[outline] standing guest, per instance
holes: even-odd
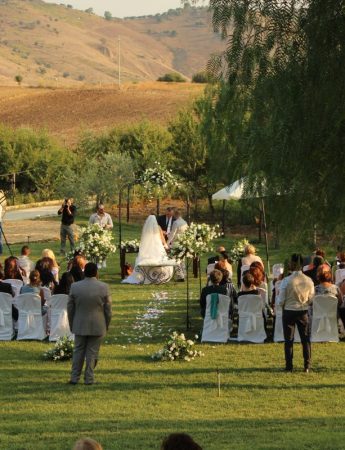
[[[58,211],[58,215],[61,215],[60,239],[61,241],[60,253],[64,255],[66,252],[66,239],[67,237],[70,243],[71,252],[74,248],[74,233],[73,226],[75,218],[76,212],[76,208],[73,203],[71,198],[66,198],[64,202]]]
[[[107,212],[106,214],[105,209],[103,204],[99,204],[97,210],[97,212],[91,215],[89,219],[89,224],[97,224],[103,229],[113,230],[113,222],[111,216]]]
[[[41,256],[42,258],[46,257],[50,258],[53,262],[52,268],[51,271],[54,277],[56,282],[60,281],[59,280],[59,264],[57,263],[55,255],[53,251],[49,249],[44,249]]]
[[[161,450],[202,450],[202,447],[195,442],[192,437],[187,434],[183,433],[173,433],[166,437],[163,441],[161,446]]]
[[[174,214],[175,221],[173,223],[171,231],[168,240],[167,245],[171,248],[178,239],[188,228],[187,222],[183,219],[180,211],[176,210]],[[176,267],[176,281],[182,282],[185,281],[185,262],[183,259]]]
[[[70,328],[75,337],[75,344],[73,352],[73,358],[71,376],[69,383],[74,385],[78,383],[80,378],[84,363],[86,359],[86,366],[84,376],[85,384],[90,385],[94,383],[94,369],[97,363],[100,346],[109,326],[111,318],[111,299],[107,285],[97,280],[98,274],[96,263],[88,263],[85,267],[85,279],[72,284],[67,307],[68,317]]]
[[[96,441],[92,439],[88,438],[83,438],[85,439],[81,439],[76,442],[73,448],[73,450],[103,450],[101,445]]]
[[[218,270],[213,270],[210,275],[211,286],[207,286],[202,289],[200,297],[200,309],[202,318],[205,318],[206,308],[207,303],[206,300],[207,295],[215,293],[225,295],[227,295],[226,285],[219,285],[222,281],[223,277],[223,273]]]
[[[166,213],[167,214],[158,216],[157,219],[158,224],[162,230],[165,240],[168,241],[169,236],[172,229],[173,223],[175,221],[174,216],[174,209],[173,207],[169,207],[166,209]]]
[[[87,262],[86,257],[82,255],[78,255],[73,258],[69,272],[72,276],[75,282],[83,280],[85,278],[84,273],[85,266]]]
[[[11,256],[6,259],[5,258],[4,267],[4,273],[5,279],[17,279],[23,281],[23,274],[21,270],[18,265],[18,260],[15,256]]]
[[[4,273],[1,264],[0,265],[0,292],[10,294],[13,298],[15,295],[11,285],[8,283],[3,282],[4,278]],[[15,321],[19,320],[18,319],[18,312],[17,307],[16,309],[12,303],[12,319]]]
[[[35,266],[34,262],[29,258],[31,253],[29,246],[25,245],[24,245],[21,250],[21,255],[18,259],[18,267],[24,271],[24,275],[27,281],[29,278],[30,273],[33,269],[34,271]]]
[[[54,264],[52,259],[48,257],[44,257],[37,261],[35,268],[40,273],[40,277],[42,285],[42,286],[47,287],[52,291],[54,287],[57,283],[55,278],[53,274],[53,264]]]
[[[62,294],[69,295],[72,283],[76,281],[73,277],[70,272],[64,272],[60,280],[59,284],[54,286],[53,295]]]
[[[291,257],[290,266],[292,273],[281,282],[279,296],[276,304],[280,304],[283,310],[283,328],[285,343],[285,363],[286,361],[285,371],[291,372],[293,369],[293,347],[295,328],[297,326],[301,340],[303,350],[304,366],[304,371],[308,374],[311,364],[311,355],[310,332],[308,312],[308,308],[312,301],[314,294],[314,285],[312,280],[301,271],[303,263],[303,257],[299,254],[293,254]]]

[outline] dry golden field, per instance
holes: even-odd
[[[135,84],[123,84],[120,90],[118,86],[71,88],[59,88],[55,89],[18,87],[0,87],[0,123],[13,127],[27,126],[36,129],[45,129],[63,143],[73,144],[83,130],[101,131],[114,126],[132,124],[145,119],[165,125],[182,108],[190,104],[192,100],[203,92],[204,86],[190,83],[170,83],[148,82]]]

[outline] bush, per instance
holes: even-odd
[[[167,73],[163,76],[158,78],[157,81],[164,82],[186,82],[186,79],[180,74],[176,72],[171,72],[173,73]]]
[[[70,73],[66,71],[66,72],[63,73],[63,77],[66,78],[68,78],[70,75]]]
[[[192,82],[195,83],[206,83],[210,82],[211,77],[210,76],[207,72],[203,71],[204,72],[200,72],[193,74],[192,78]]]

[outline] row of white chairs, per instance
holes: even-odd
[[[46,328],[49,320],[49,341],[55,341],[60,337],[66,336],[73,337],[69,327],[67,312],[68,295],[60,294],[51,296],[47,302],[48,310],[47,314],[42,317],[41,299],[39,295],[30,293],[17,295],[14,300],[11,295],[4,293],[0,293],[0,340],[12,340],[14,332],[14,326],[12,316],[12,304],[18,309],[17,340],[43,340],[47,337]]]
[[[237,341],[242,342],[263,343],[267,337],[264,326],[263,311],[264,302],[261,296],[249,294],[239,297],[238,302],[238,310],[239,320]],[[337,310],[338,300],[334,297],[327,295],[316,295],[313,301],[313,311],[311,333],[311,342],[339,342],[338,329]],[[211,319],[211,295],[206,296],[206,310],[201,341],[204,342],[213,342],[226,343],[230,338],[230,333],[232,330],[232,324],[229,318],[230,300],[228,296],[224,295],[219,295],[219,299],[218,310],[216,319]],[[276,315],[274,335],[274,342],[280,342],[284,341],[282,320],[282,309],[278,307],[276,310]],[[296,326],[295,337],[295,341],[300,343],[300,337]]]

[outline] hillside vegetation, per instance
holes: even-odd
[[[223,46],[218,36],[212,32],[209,12],[204,8],[189,8],[170,10],[167,14],[137,18],[107,20],[96,15],[69,8],[63,5],[49,4],[39,0],[0,0],[0,84],[15,84],[14,77],[19,74],[23,77],[23,84],[28,85],[56,86],[86,83],[111,83],[117,79],[118,73],[119,37],[121,41],[121,55],[122,77],[124,81],[154,80],[168,71],[177,71],[188,77],[204,68],[210,54],[219,51]]]

